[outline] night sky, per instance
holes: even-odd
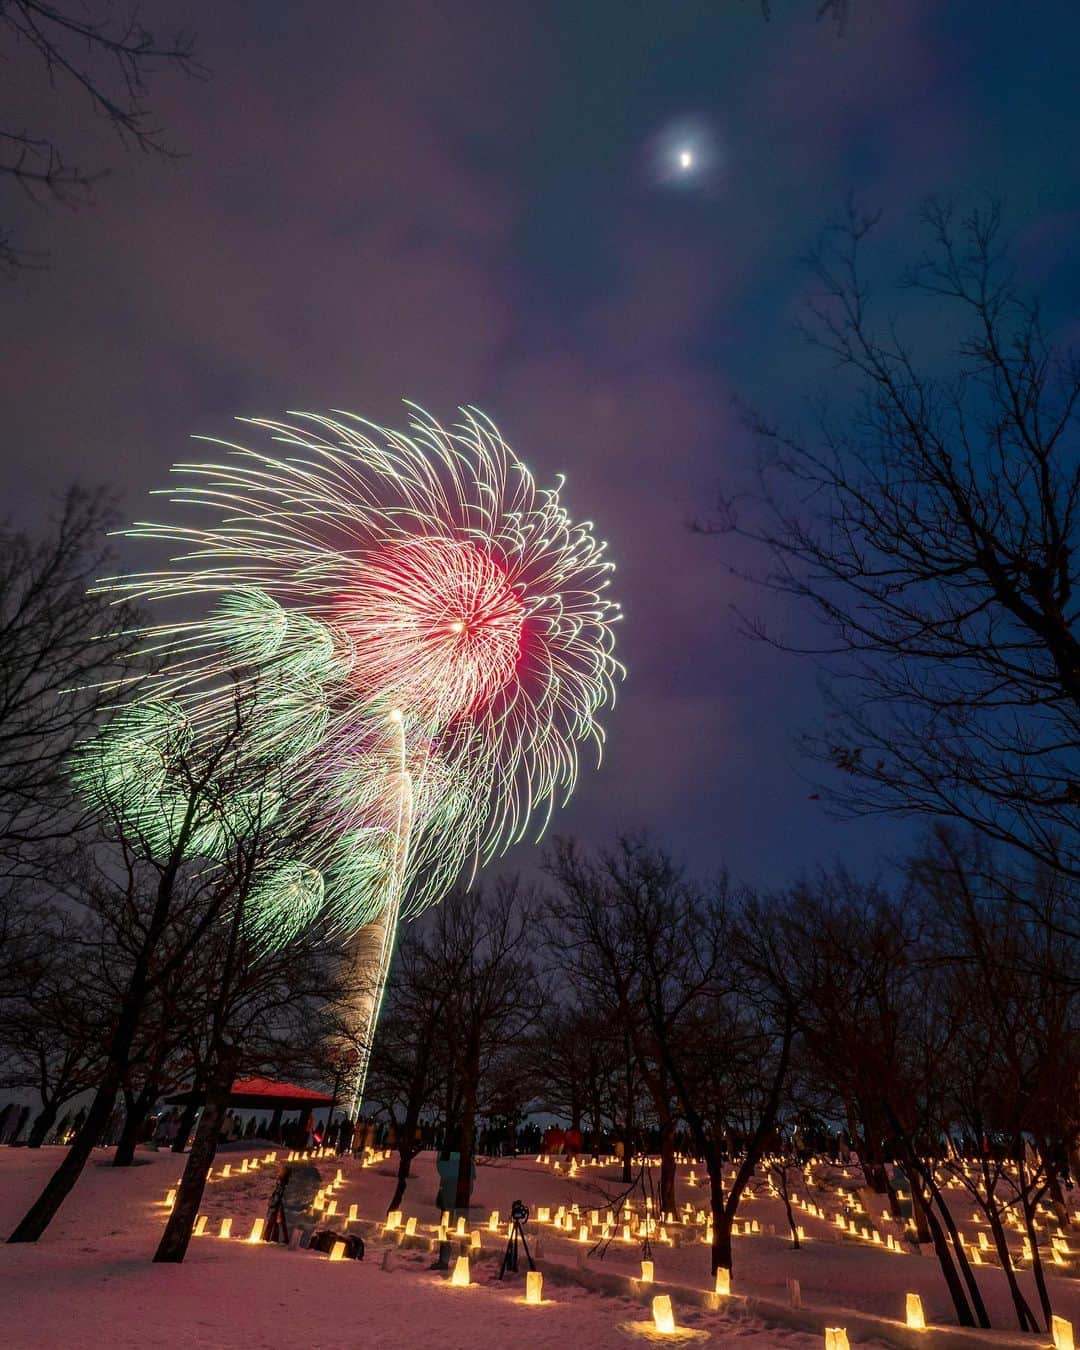
[[[66,139],[87,166],[111,165],[94,210],[37,212],[6,192],[3,215],[24,244],[52,250],[52,267],[0,289],[4,499],[14,518],[32,523],[70,479],[117,484],[136,517],[195,432],[229,435],[232,415],[343,408],[397,423],[405,396],[447,421],[467,401],[489,412],[541,482],[567,474],[566,504],[608,538],[626,613],[620,653],[629,667],[601,773],[588,772],[556,828],[599,843],[621,827],[643,825],[702,870],[726,863],[747,882],[774,885],[839,856],[865,867],[906,839],[903,824],[829,821],[792,746],[792,733],[821,714],[813,666],[741,639],[730,606],[758,609],[783,630],[792,617],[727,571],[746,556],[686,528],[724,490],[745,485],[753,453],[732,396],[791,421],[833,375],[794,331],[808,282],[800,257],[850,193],[885,214],[875,250],[882,294],[935,359],[944,356],[935,326],[886,292],[904,262],[919,254],[918,206],[927,193],[954,196],[962,206],[1001,194],[1022,280],[1043,290],[1051,326],[1075,322],[1080,296],[1080,100],[1077,95],[1080,7],[1066,0],[853,0],[846,32],[814,19],[816,0],[775,0],[770,23],[754,0],[574,0],[570,3],[181,4],[143,5],[149,26],[193,29],[210,76],[204,84],[166,72],[152,85],[149,104],[184,158],[172,164],[124,152],[76,98],[37,98],[38,74],[22,57],[2,73],[33,126],[77,128]]]

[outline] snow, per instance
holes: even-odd
[[[164,1195],[178,1180],[183,1158],[141,1149],[136,1167],[113,1170],[100,1150],[40,1243],[0,1247],[0,1295],[6,1343],[24,1350],[61,1346],[125,1349],[168,1342],[247,1349],[305,1345],[331,1350],[360,1347],[395,1350],[428,1345],[457,1350],[513,1345],[577,1350],[658,1343],[800,1350],[822,1346],[821,1334],[774,1326],[744,1315],[739,1304],[726,1313],[675,1302],[677,1324],[700,1335],[683,1341],[634,1334],[651,1323],[648,1303],[555,1281],[550,1263],[576,1268],[583,1245],[544,1225],[540,1266],[549,1265],[542,1307],[524,1305],[524,1270],[500,1283],[496,1276],[506,1238],[486,1232],[488,1210],[498,1208],[504,1221],[515,1198],[531,1206],[568,1204],[604,1209],[621,1192],[616,1170],[585,1168],[574,1181],[531,1159],[480,1160],[471,1226],[482,1228],[484,1254],[472,1263],[474,1284],[461,1290],[430,1269],[430,1253],[397,1246],[397,1238],[369,1232],[366,1260],[331,1262],[323,1254],[243,1241],[265,1206],[276,1176],[273,1165],[239,1175],[239,1159],[266,1155],[249,1144],[219,1152],[218,1162],[231,1161],[233,1176],[209,1183],[204,1200],[208,1236],[193,1239],[184,1265],[152,1265],[150,1258],[165,1218]],[[895,1318],[901,1316],[905,1290],[921,1291],[931,1321],[948,1311],[935,1261],[836,1241],[824,1221],[805,1220],[811,1241],[801,1253],[766,1232],[736,1239],[732,1290],[786,1302],[786,1278],[800,1279],[804,1306],[838,1303]],[[0,1234],[8,1234],[58,1162],[60,1149],[0,1149]],[[346,1181],[335,1195],[340,1215],[356,1202],[361,1220],[381,1220],[393,1188],[395,1159],[364,1168],[352,1159],[317,1160],[326,1182],[341,1168]],[[705,1245],[689,1241],[681,1247],[654,1245],[655,1280],[704,1289],[711,1288]],[[435,1160],[430,1151],[418,1159],[401,1209],[423,1226],[437,1223]],[[587,1257],[589,1269],[637,1275],[641,1247],[618,1242]],[[741,1212],[783,1232],[783,1208],[774,1200],[754,1199]],[[1003,1327],[1011,1323],[997,1271],[984,1280]],[[1056,1279],[1064,1316],[1080,1313],[1072,1282]],[[235,1237],[227,1242],[213,1236],[222,1217],[232,1217]],[[703,1192],[680,1180],[679,1197],[704,1202]],[[383,1269],[383,1252],[391,1251],[391,1269]]]

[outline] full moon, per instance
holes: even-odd
[[[691,150],[684,148],[678,152],[678,164],[680,169],[684,171],[688,171],[694,167],[694,156]]]

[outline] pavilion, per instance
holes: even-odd
[[[296,1085],[274,1081],[261,1077],[235,1080],[228,1101],[228,1106],[273,1112],[268,1132],[272,1138],[280,1138],[282,1114],[287,1111],[297,1110],[303,1120],[304,1113],[321,1106],[332,1107],[338,1103],[335,1097]],[[166,1104],[172,1106],[202,1106],[205,1101],[205,1091],[201,1089],[190,1090],[164,1098]]]

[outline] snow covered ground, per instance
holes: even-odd
[[[430,1268],[429,1253],[398,1247],[394,1237],[370,1236],[364,1262],[330,1262],[323,1254],[244,1241],[273,1187],[274,1167],[236,1176],[239,1159],[258,1155],[251,1146],[219,1153],[235,1175],[209,1184],[206,1194],[207,1236],[194,1240],[183,1266],[154,1266],[149,1260],[165,1217],[164,1194],[178,1179],[182,1158],[140,1149],[135,1168],[114,1170],[100,1151],[44,1239],[34,1246],[0,1246],[0,1304],[6,1345],[33,1350],[46,1347],[143,1347],[160,1343],[221,1347],[407,1350],[428,1345],[444,1350],[483,1350],[509,1345],[570,1350],[643,1343],[634,1326],[651,1325],[648,1304],[546,1279],[542,1307],[524,1305],[524,1273],[500,1283],[495,1277],[506,1238],[485,1231],[490,1208],[506,1216],[515,1198],[536,1209],[578,1203],[585,1221],[620,1194],[617,1171],[583,1168],[573,1180],[529,1159],[482,1161],[478,1169],[472,1226],[481,1228],[484,1253],[472,1262],[473,1286],[457,1289]],[[838,1242],[826,1222],[807,1217],[807,1248],[793,1253],[783,1235],[783,1210],[775,1200],[755,1199],[744,1210],[762,1231],[736,1240],[733,1290],[787,1302],[786,1279],[800,1279],[804,1305],[840,1305],[901,1318],[906,1290],[922,1292],[930,1319],[947,1320],[937,1263],[925,1257],[892,1254],[864,1243]],[[676,1303],[678,1325],[699,1332],[694,1343],[759,1350],[821,1347],[822,1335]],[[7,1235],[59,1159],[59,1149],[0,1149],[0,1234]],[[317,1165],[328,1183],[341,1166],[345,1182],[334,1194],[340,1216],[356,1203],[361,1220],[380,1220],[394,1185],[391,1161],[364,1168],[351,1160],[323,1159]],[[655,1279],[709,1289],[708,1249],[686,1229],[683,1246],[654,1246]],[[424,1229],[438,1222],[434,1154],[419,1158],[402,1209]],[[617,1241],[587,1257],[589,1268],[637,1275],[641,1247]],[[585,1244],[542,1224],[542,1261],[575,1267]],[[1004,1327],[1010,1321],[996,1272],[988,1272],[987,1291]],[[1080,1315],[1073,1281],[1060,1280],[1060,1313]],[[678,1199],[702,1204],[703,1192],[682,1179]],[[216,1236],[222,1217],[231,1217],[236,1236],[226,1242]],[[381,1263],[386,1249],[393,1252],[389,1271]]]

